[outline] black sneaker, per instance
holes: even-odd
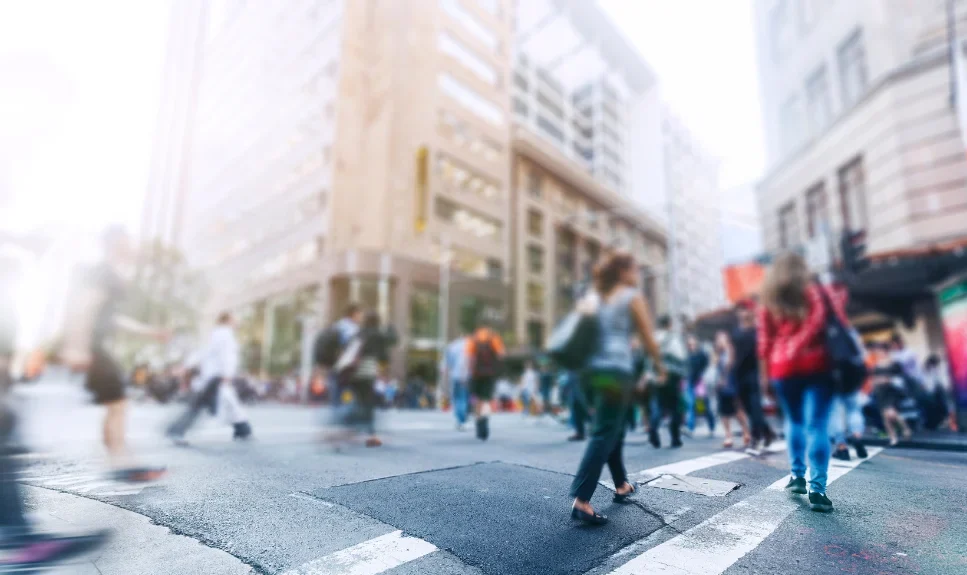
[[[830,499],[824,493],[811,492],[813,493],[809,493],[809,503],[811,510],[819,512],[829,512],[833,510],[833,505]]]
[[[670,448],[679,448],[683,447],[683,444],[680,438],[674,438],[672,441]]]
[[[850,461],[850,456],[848,448],[841,448],[835,450],[832,455],[833,458],[844,461]]]
[[[476,437],[482,441],[486,441],[489,436],[489,417],[481,417],[476,420]]]
[[[33,537],[21,546],[13,549],[0,560],[0,573],[16,573],[37,572],[48,569],[64,561],[78,556],[103,546],[109,538],[111,532],[101,531],[89,535],[71,536],[66,537],[45,535]]]
[[[857,438],[851,438],[849,441],[856,451],[857,458],[864,459],[868,457],[868,453],[866,448],[862,440]]]
[[[807,490],[806,481],[804,477],[791,477],[785,488],[787,490],[793,493],[798,494],[806,494]]]
[[[660,437],[657,430],[651,429],[648,433],[649,439],[649,443],[656,449],[661,447]]]

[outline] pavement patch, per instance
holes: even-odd
[[[683,476],[666,474],[646,483],[647,487],[673,490],[688,493],[692,493],[710,497],[723,497],[738,487],[738,483],[687,476]]]
[[[566,495],[572,478],[568,475],[504,463],[484,463],[469,466],[407,475],[316,490],[312,495],[372,517],[453,554],[466,564],[477,567],[485,574],[538,573],[545,575],[574,575],[584,573],[628,545],[663,527],[661,520],[636,505],[616,505],[611,503],[611,492],[600,488],[591,502],[613,521],[602,528],[588,528],[572,522],[569,517],[571,498]]]

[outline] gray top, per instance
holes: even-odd
[[[115,318],[119,305],[125,294],[125,284],[118,274],[107,264],[103,264],[92,269],[88,278],[90,282],[105,294],[105,298],[96,313],[93,328],[91,343],[94,351],[103,351],[114,333]]]
[[[589,360],[588,368],[595,371],[610,371],[629,374],[633,374],[633,355],[631,341],[634,325],[630,304],[637,292],[633,287],[623,287],[606,302],[603,297],[597,314],[600,328],[600,335],[598,349]]]

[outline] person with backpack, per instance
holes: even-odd
[[[351,339],[360,331],[360,327],[363,320],[363,310],[358,304],[352,303],[347,306],[342,318],[338,320],[322,331],[315,340],[313,355],[315,364],[326,371],[327,383],[329,398],[333,405],[337,406],[341,404],[343,389],[340,385],[339,379],[332,370]]]
[[[609,467],[615,489],[613,498],[616,503],[628,503],[638,490],[629,482],[623,459],[623,450],[627,416],[636,382],[634,378],[634,357],[631,340],[635,331],[639,334],[645,349],[654,362],[652,367],[657,383],[667,385],[663,357],[653,333],[648,304],[638,286],[638,268],[632,256],[624,252],[610,252],[597,264],[594,275],[595,285],[589,301],[579,307],[595,307],[594,314],[584,314],[594,322],[597,341],[590,356],[586,359],[582,381],[589,405],[593,406],[592,432],[569,492],[574,499],[571,511],[571,519],[590,525],[602,525],[608,522],[607,517],[596,512],[590,502],[598,484],[605,462]]]
[[[832,511],[833,505],[826,492],[830,454],[829,419],[835,388],[832,357],[827,345],[827,306],[842,325],[849,325],[845,312],[845,293],[829,290],[812,279],[805,259],[797,253],[783,253],[776,258],[766,276],[762,289],[762,305],[758,311],[757,324],[757,348],[763,372],[761,384],[764,392],[769,388],[769,379],[773,383],[784,412],[791,474],[786,490],[798,494],[808,494],[810,509],[821,512]],[[811,473],[807,481],[807,467]]]
[[[389,358],[392,341],[391,337],[381,329],[379,314],[371,311],[365,314],[361,328],[350,342],[349,347],[359,346],[355,351],[355,356],[344,370],[338,374],[343,388],[351,390],[353,397],[353,406],[345,422],[349,427],[361,430],[368,435],[364,446],[372,448],[382,446],[382,440],[376,435],[375,420],[375,412],[379,399],[376,392],[376,382]]]
[[[467,340],[466,347],[466,356],[468,360],[468,372],[470,376],[470,392],[475,401],[474,408],[477,438],[483,441],[487,440],[489,436],[489,417],[497,379],[501,375],[503,358],[505,354],[505,348],[502,340],[497,333],[485,324],[481,324]]]

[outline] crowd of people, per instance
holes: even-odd
[[[735,306],[736,326],[705,342],[666,315],[655,321],[638,285],[638,266],[631,255],[615,250],[604,255],[595,268],[593,288],[578,303],[568,332],[554,341],[583,338],[581,357],[567,357],[571,369],[559,369],[560,351],[554,347],[526,365],[516,390],[507,377],[507,350],[497,330],[483,322],[446,345],[438,369],[459,430],[472,423],[477,439],[487,441],[492,432],[491,413],[519,399],[526,416],[555,417],[565,411],[574,432],[569,441],[586,441],[570,490],[573,520],[597,526],[609,521],[590,504],[605,465],[611,470],[615,503],[631,502],[639,489],[628,477],[624,463],[624,444],[627,431],[642,428],[653,446],[659,449],[666,420],[672,449],[696,433],[700,418],[712,435],[720,421],[724,433],[723,449],[735,448],[733,422],[737,422],[743,447],[755,454],[778,438],[765,408],[773,405],[789,449],[789,492],[806,495],[813,511],[832,511],[833,505],[825,490],[830,457],[849,459],[851,445],[859,458],[868,456],[862,439],[866,428],[882,429],[894,444],[916,427],[954,426],[940,359],[933,355],[921,364],[897,334],[887,343],[868,343],[862,381],[846,370],[831,343],[830,324],[847,328],[846,291],[812,276],[802,256],[789,253],[775,258],[758,299]],[[376,428],[376,410],[386,406],[431,407],[437,402],[432,384],[417,372],[401,385],[388,376],[387,366],[398,337],[376,312],[350,304],[343,317],[318,333],[312,354],[316,373],[307,394],[331,405],[332,431],[324,439],[338,448],[362,436],[367,448],[383,445]],[[105,261],[85,276],[83,295],[70,304],[79,317],[69,322],[61,359],[85,374],[85,384],[95,402],[106,407],[102,430],[112,479],[130,482],[156,481],[166,469],[140,463],[127,446],[125,428],[127,401],[125,377],[111,352],[110,340],[118,329],[164,340],[166,331],[124,318],[117,309],[124,290],[121,272],[131,254],[127,235],[113,230],[105,236]],[[182,444],[202,414],[218,415],[230,426],[232,439],[246,440],[254,435],[245,404],[246,388],[239,386],[241,355],[230,312],[222,313],[192,365],[177,376],[191,392],[183,413],[168,426],[166,436]],[[11,552],[0,567],[40,567],[104,543],[104,532],[68,537],[36,534],[25,519],[12,456],[15,415],[4,400],[0,414],[3,451],[0,455],[0,540]],[[8,353],[0,353],[0,376],[9,375]],[[166,399],[174,392],[170,384],[152,390]]]

